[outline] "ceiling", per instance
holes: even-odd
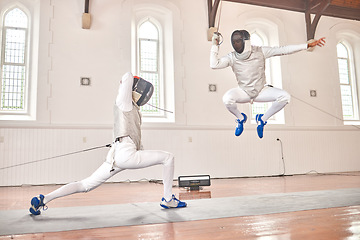
[[[224,1],[235,2],[260,6],[275,8],[293,11],[301,12],[305,12],[307,9],[306,5],[312,6],[310,12],[316,14],[318,10],[317,11],[317,7],[322,3],[330,1],[330,4],[326,8],[321,14],[323,16],[327,16],[360,21],[360,0],[222,0]]]

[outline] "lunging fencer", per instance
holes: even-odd
[[[231,66],[238,83],[238,87],[228,90],[223,97],[223,102],[228,110],[236,117],[237,125],[235,131],[235,136],[240,136],[244,129],[244,124],[247,120],[246,114],[239,111],[236,103],[272,102],[271,107],[263,114],[256,114],[257,130],[258,138],[263,138],[263,131],[268,119],[286,106],[290,100],[290,94],[283,90],[266,84],[265,73],[265,59],[271,57],[291,54],[317,46],[321,47],[325,45],[325,37],[304,44],[283,46],[282,47],[252,46],[250,40],[250,35],[248,31],[244,30],[235,30],[231,36],[231,41],[234,51],[220,58],[218,57],[220,37],[219,33],[214,33],[212,40],[212,45],[210,53],[210,67],[213,69],[222,69]]]
[[[55,199],[72,194],[91,191],[116,174],[126,169],[139,169],[161,164],[163,167],[163,177],[164,195],[159,205],[164,208],[174,208],[187,207],[186,203],[177,199],[172,193],[172,185],[174,173],[174,155],[168,152],[153,150],[142,150],[141,135],[141,118],[140,107],[148,102],[152,95],[153,91],[153,85],[149,82],[139,77],[134,76],[130,73],[126,73],[122,77],[114,106],[114,121],[113,138],[114,140],[103,164],[89,177],[80,181],[69,183],[46,195],[40,195],[32,198],[29,211],[34,215],[39,215],[42,208],[46,210],[46,204]]]

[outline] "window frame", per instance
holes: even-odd
[[[23,98],[22,102],[23,108],[20,109],[22,110],[2,109],[0,107],[0,113],[11,114],[15,114],[20,115],[28,113],[29,89],[29,64],[28,60],[29,50],[28,52],[29,46],[29,23],[30,19],[27,13],[23,9],[18,6],[13,6],[5,11],[2,15],[2,23],[1,30],[2,28],[1,45],[1,53],[0,58],[1,56],[0,67],[0,98],[1,102],[0,104],[2,107],[3,87],[3,66],[22,66],[25,68],[24,85],[24,92],[22,98]],[[8,30],[12,30],[11,29],[24,31],[25,35],[24,46],[24,63],[14,63],[5,61],[5,47]],[[15,9],[18,9],[27,16],[27,28],[10,26],[5,26],[5,19],[7,15]]]
[[[153,18],[147,17],[149,18],[144,19],[138,23],[137,28],[136,40],[137,44],[137,55],[136,53],[137,71],[139,77],[143,77],[144,79],[149,80],[144,77],[147,73],[152,74],[158,74],[158,87],[154,86],[154,90],[153,97],[155,93],[158,95],[158,101],[157,105],[150,101],[153,99],[150,99],[149,104],[142,106],[141,109],[142,114],[144,117],[155,118],[161,118],[165,117],[165,112],[158,109],[159,108],[163,108],[164,104],[164,97],[163,87],[162,87],[164,83],[163,78],[164,80],[161,62],[162,57],[161,50],[162,49],[161,42],[161,27]],[[149,71],[142,71],[141,52],[142,54],[141,43],[143,41],[151,41],[156,43],[157,53],[156,66],[157,70],[155,72]],[[143,38],[140,37],[140,30],[141,26],[148,22],[156,28],[157,32],[157,39]],[[159,107],[157,108],[151,106],[153,106]],[[156,88],[158,88],[156,93]]]
[[[177,53],[175,56],[175,52],[179,52],[179,46],[182,46],[180,38],[179,24],[173,24],[176,23],[180,23],[180,17],[176,7],[172,5],[164,5],[162,1],[154,0],[154,1],[147,3],[140,2],[132,5],[131,36],[131,71],[134,75],[138,75],[138,50],[137,31],[139,24],[149,19],[158,27],[159,33],[160,71],[161,75],[160,80],[163,105],[159,105],[164,116],[156,116],[152,117],[144,115],[142,119],[146,126],[151,123],[151,125],[158,124],[172,124],[176,122],[185,122],[183,111],[184,97],[185,94],[181,87],[182,80],[181,75],[182,71],[174,66],[179,64],[181,58]],[[177,82],[174,78],[178,78]],[[175,88],[177,89],[175,95]]]
[[[155,4],[144,5],[140,4],[134,8],[134,11],[132,23],[132,33],[131,37],[132,41],[131,48],[131,67],[133,75],[139,75],[139,57],[138,53],[139,49],[138,32],[139,26],[143,23],[149,20],[157,27],[159,34],[159,71],[160,75],[159,88],[160,92],[159,99],[161,99],[159,107],[160,109],[159,116],[150,116],[142,113],[144,123],[174,123],[176,118],[175,99],[175,76],[174,65],[175,67],[174,58],[174,43],[172,26],[173,18],[172,11],[159,5]]]
[[[26,110],[19,112],[12,111],[6,110],[0,110],[0,121],[6,122],[9,121],[32,121],[36,120],[37,98],[37,91],[38,63],[37,65],[38,54],[37,50],[39,46],[39,36],[34,33],[39,33],[39,19],[33,17],[34,13],[36,15],[40,12],[37,12],[40,6],[39,2],[35,3],[25,3],[23,4],[19,2],[15,3],[4,5],[0,11],[0,55],[3,51],[3,38],[4,34],[3,30],[5,17],[9,12],[16,8],[20,9],[27,17],[27,26],[25,55],[26,69],[26,95],[24,99],[24,103],[26,106]],[[1,76],[0,83],[2,88],[2,75]],[[0,73],[3,74],[1,68]],[[1,95],[1,89],[0,92]]]
[[[342,39],[342,40],[338,41],[336,45],[336,56],[338,72],[338,79],[340,94],[341,102],[342,114],[342,118],[345,124],[347,123],[345,122],[358,121],[359,119],[359,105],[358,103],[359,99],[359,95],[357,89],[357,81],[355,71],[355,66],[352,48],[351,44],[349,44],[346,40]],[[353,114],[353,118],[349,118],[345,119],[344,115],[342,99],[341,88],[342,85],[350,86],[351,92],[352,102]],[[347,67],[349,84],[344,84],[340,82],[340,78],[339,59],[346,59],[347,63]],[[337,50],[337,46],[340,44],[345,47],[345,48],[347,52],[347,58],[343,58],[338,56]]]

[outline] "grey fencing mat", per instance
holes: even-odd
[[[75,207],[51,208],[51,202],[48,211],[42,211],[41,215],[33,216],[29,214],[28,209],[0,211],[0,235],[6,235],[32,233],[64,231],[97,228],[151,224],[211,219],[280,213],[309,210],[360,205],[360,188],[318,191],[282,193],[220,198],[192,200],[186,201],[189,207],[177,209],[162,209],[158,202],[148,202],[128,204],[106,205]]]

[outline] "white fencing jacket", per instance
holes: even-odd
[[[141,129],[142,119],[139,107],[133,102],[132,95],[133,75],[129,72],[123,75],[121,83],[119,87],[118,93],[114,107],[114,123],[113,134],[114,140],[118,137],[123,137],[130,136],[130,137],[136,146],[137,151],[138,150],[142,149],[141,136]]]
[[[213,45],[210,52],[210,67],[213,69],[221,69],[226,67],[231,66],[234,73],[238,82],[239,87],[243,89],[252,99],[256,97],[263,88],[266,83],[265,74],[265,59],[270,57],[277,56],[286,55],[298,52],[307,49],[307,43],[304,44],[284,46],[280,47],[265,47],[267,46],[260,47],[256,46],[252,46],[250,55],[248,59],[241,60],[236,57],[236,51],[232,52],[221,58],[218,58],[219,45]]]

